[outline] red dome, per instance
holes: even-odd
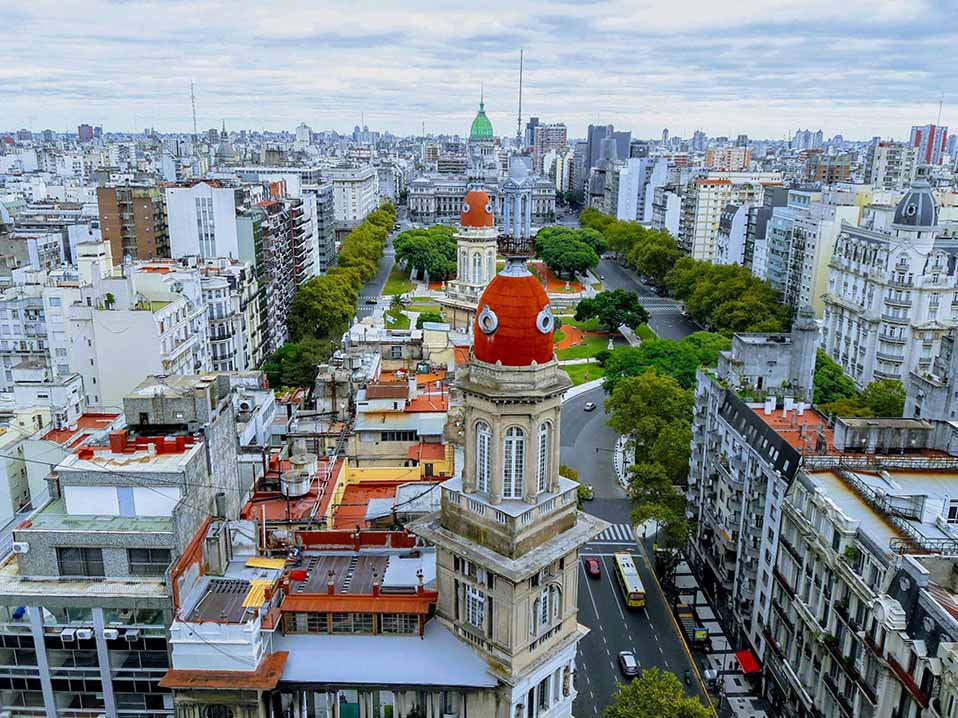
[[[461,226],[477,228],[494,226],[493,206],[488,194],[484,191],[472,190],[465,195],[461,211],[460,222]]]
[[[474,355],[478,360],[493,364],[499,362],[508,366],[529,366],[534,360],[540,365],[553,359],[555,323],[548,298],[542,284],[526,268],[524,259],[509,259],[506,268],[493,279],[480,298],[474,323]]]

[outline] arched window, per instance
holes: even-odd
[[[551,441],[551,433],[552,427],[550,422],[546,421],[541,424],[538,431],[537,444],[537,473],[536,480],[537,492],[541,493],[547,489],[550,469]]]
[[[503,462],[503,498],[521,498],[523,494],[525,454],[525,433],[520,427],[514,426],[507,430],[504,441]]]
[[[491,469],[491,430],[487,423],[481,421],[476,424],[476,440],[475,444],[476,458],[476,486],[478,491],[484,492],[488,493],[489,489]]]
[[[475,285],[481,283],[481,270],[482,260],[481,256],[478,252],[473,254],[473,275],[472,280]]]
[[[530,635],[537,635],[558,621],[561,611],[561,589],[555,585],[551,585],[542,589],[539,595],[533,601],[530,619]]]
[[[458,273],[458,278],[462,281],[467,281],[467,270],[468,266],[467,253],[464,251],[460,252],[460,257]]]
[[[491,281],[495,276],[495,256],[494,252],[489,251],[487,255],[487,269],[486,280]]]
[[[206,707],[204,713],[204,718],[233,718],[233,711],[228,707],[224,705],[212,705]]]

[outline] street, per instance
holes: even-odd
[[[595,272],[604,277],[603,282],[606,289],[623,289],[636,292],[639,296],[641,303],[650,315],[649,325],[659,337],[678,340],[701,329],[682,315],[679,301],[656,295],[654,291],[642,283],[632,270],[611,259],[601,259]]]
[[[642,668],[657,667],[674,673],[682,680],[691,663],[668,607],[653,578],[647,557],[648,547],[643,551],[638,545],[632,530],[630,502],[616,480],[611,458],[617,434],[608,427],[603,407],[605,396],[601,387],[571,399],[562,406],[561,461],[579,472],[581,482],[593,485],[595,500],[584,505],[586,511],[610,523],[610,528],[580,550],[582,557],[595,557],[601,562],[602,578],[591,580],[581,568],[578,600],[579,622],[592,630],[579,646],[577,688],[578,693],[573,712],[579,717],[600,715],[611,699],[617,681],[624,680],[616,661],[619,651],[632,650]],[[612,553],[625,550],[632,554],[646,590],[647,604],[644,609],[630,609],[625,606],[613,572]],[[705,697],[696,679],[686,690],[687,694]],[[597,403],[594,412],[583,411],[586,401]]]
[[[361,320],[370,315],[377,308],[377,304],[366,304],[367,300],[372,299],[377,300],[378,304],[385,305],[386,301],[382,298],[382,293],[394,263],[395,254],[392,243],[395,236],[411,227],[405,209],[400,208],[397,212],[397,222],[402,229],[395,231],[390,231],[384,250],[384,254],[379,260],[377,273],[373,279],[363,285],[360,291],[356,314],[357,320]]]

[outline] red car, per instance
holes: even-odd
[[[587,574],[591,578],[601,578],[601,566],[598,560],[594,558],[586,558],[584,561]]]

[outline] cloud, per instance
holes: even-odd
[[[589,122],[612,122],[639,137],[656,137],[664,126],[683,137],[700,128],[713,135],[746,132],[754,137],[779,137],[804,125],[851,137],[905,136],[910,125],[934,120],[940,92],[958,83],[958,65],[942,61],[958,43],[958,35],[946,0],[847,2],[828,0],[741,0],[735,3],[686,0],[679,5],[651,0],[489,0],[481,5],[454,0],[439,4],[427,0],[332,2],[328,0],[286,0],[282,6],[227,0],[89,0],[82,14],[65,15],[54,0],[36,0],[0,15],[7,30],[0,60],[0,125],[64,128],[91,121],[108,129],[129,130],[151,124],[162,131],[187,131],[192,126],[188,83],[195,82],[200,125],[290,129],[303,120],[317,129],[348,130],[364,116],[369,126],[404,134],[420,131],[466,133],[484,86],[487,111],[498,133],[511,137],[516,121],[519,48],[525,49],[523,114],[568,123],[571,135],[583,135]],[[947,121],[953,99],[947,96],[943,122]]]

